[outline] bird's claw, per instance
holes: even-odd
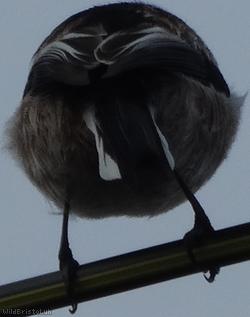
[[[73,314],[76,312],[78,304],[76,303],[72,303],[71,306],[72,308],[69,309],[69,311],[72,315]]]
[[[212,283],[214,282],[216,275],[218,275],[220,271],[220,268],[218,267],[213,267],[203,274],[203,275],[207,282]],[[208,276],[206,275],[207,273],[208,275]]]
[[[205,237],[213,235],[215,231],[211,225],[212,224],[207,225],[203,223],[202,225],[198,227],[196,226],[184,236],[184,239],[186,243],[187,247],[187,251],[190,259],[193,264],[200,269],[203,270],[203,268],[197,260],[192,249],[198,246],[202,245],[202,239]],[[220,267],[214,266],[205,270],[203,275],[207,282],[211,283],[214,282],[216,275],[218,275],[220,271]]]
[[[75,283],[77,270],[79,266],[79,264],[73,257],[71,249],[68,247],[61,250],[60,249],[59,258],[59,263],[60,271],[62,272],[64,283],[65,283],[66,293],[68,297],[71,301],[71,307],[68,311],[73,314],[76,312],[78,303],[75,301],[73,297],[74,285]]]

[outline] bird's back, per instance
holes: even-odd
[[[155,7],[137,3],[122,3],[93,8],[75,15],[59,25],[43,43],[33,57],[33,63],[21,105],[11,121],[9,128],[9,146],[34,184],[61,208],[66,198],[70,198],[72,210],[82,216],[93,218],[115,215],[154,215],[172,208],[183,201],[184,197],[170,170],[175,168],[194,192],[210,178],[224,158],[233,140],[238,125],[239,107],[235,98],[230,95],[227,85],[217,66],[213,56],[196,33],[177,17]]]

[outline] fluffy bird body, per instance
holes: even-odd
[[[168,210],[184,201],[185,197],[172,172],[176,170],[193,192],[199,189],[214,173],[225,157],[234,139],[240,115],[240,99],[230,93],[213,56],[198,35],[182,21],[173,15],[153,6],[134,3],[122,3],[96,7],[76,14],[58,26],[42,44],[34,55],[29,77],[21,104],[8,125],[9,148],[33,183],[61,209],[69,199],[71,211],[82,217],[97,218],[119,215],[138,216],[152,216]]]

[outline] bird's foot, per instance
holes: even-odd
[[[172,170],[176,179],[183,191],[183,192],[190,203],[193,209],[195,216],[195,223],[193,229],[187,233],[184,237],[184,241],[186,242],[187,247],[187,251],[189,255],[190,259],[194,265],[206,273],[208,272],[208,276],[204,274],[205,279],[210,283],[214,281],[216,275],[219,273],[220,269],[218,266],[213,266],[204,270],[203,269],[196,259],[193,250],[196,246],[202,245],[202,240],[207,237],[212,236],[215,232],[213,227],[210,222],[210,221],[201,205],[192,192],[180,176],[176,170]]]
[[[79,264],[73,257],[72,252],[69,246],[68,246],[61,248],[59,254],[59,266],[60,270],[62,273],[66,289],[66,293],[71,302],[72,308],[69,310],[72,314],[76,312],[78,303],[75,301],[73,296],[77,270],[79,266]]]
[[[186,233],[184,237],[184,241],[186,242],[188,254],[193,264],[200,268],[201,268],[201,266],[196,259],[193,250],[196,247],[202,245],[202,240],[205,238],[213,235],[215,231],[205,213],[200,213],[198,217],[196,217],[195,222],[195,224],[192,230]],[[217,266],[214,266],[210,267],[206,270],[204,270],[204,278],[210,283],[212,283],[215,279],[216,275],[218,275],[220,270],[221,269]]]

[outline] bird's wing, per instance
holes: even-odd
[[[196,50],[175,35],[171,34],[161,27],[151,27],[149,28],[138,28],[138,30],[134,30],[116,33],[102,41],[95,50],[95,55],[98,61],[109,66],[107,72],[106,77],[112,77],[120,73],[136,69],[141,69],[164,70],[175,73],[180,73],[193,78],[205,85],[213,85],[219,91],[229,95],[229,89],[222,75],[217,66],[214,62],[209,60],[206,55],[201,52]]]
[[[86,28],[80,32],[76,32],[68,33],[42,46],[35,55],[33,61],[33,68],[34,72],[40,80],[52,79],[56,81],[72,85],[86,85],[90,83],[92,79],[97,80],[103,77],[112,77],[131,70],[140,69],[165,70],[170,72],[183,74],[197,80],[205,85],[212,85],[219,91],[229,95],[229,89],[224,79],[217,66],[211,61],[201,51],[197,51],[184,41],[161,27],[157,26],[151,27],[142,25],[135,28],[108,34],[101,25],[94,28]]]
[[[95,48],[101,43],[107,34],[101,25],[94,27],[85,27],[80,33],[79,31],[61,34],[54,38],[48,38],[40,47],[33,57],[31,67],[29,78],[25,89],[24,96],[29,90],[31,86],[34,89],[39,89],[41,87],[49,86],[53,82],[79,86],[89,84],[89,72],[97,68],[101,65],[96,59],[94,53]]]

